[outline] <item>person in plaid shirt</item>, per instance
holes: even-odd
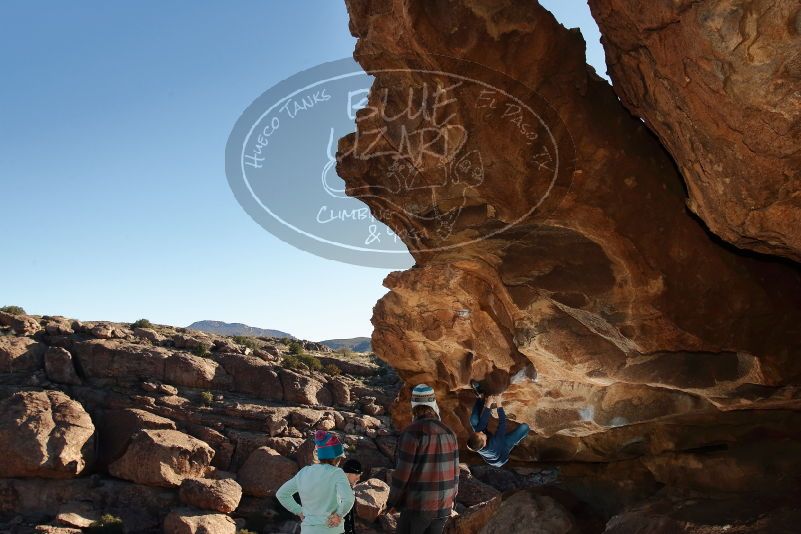
[[[412,390],[412,409],[415,420],[401,433],[396,451],[396,468],[393,473],[387,509],[400,511],[397,534],[438,534],[442,533],[453,506],[458,487],[459,467],[458,444],[456,434],[440,421],[434,390],[426,384],[420,384]]]

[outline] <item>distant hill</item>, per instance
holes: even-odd
[[[357,338],[341,339],[332,339],[319,342],[335,350],[345,347],[355,352],[372,352],[371,339],[367,337],[355,337]]]
[[[188,329],[220,335],[237,336],[270,337],[285,338],[283,337],[294,338],[291,334],[278,330],[257,328],[240,323],[228,323],[220,321],[202,320],[193,323],[187,327]]]

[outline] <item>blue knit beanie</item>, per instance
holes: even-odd
[[[314,440],[316,448],[317,456],[318,460],[329,460],[337,458],[344,455],[343,447],[339,439],[335,434],[322,430],[317,430],[314,436]]]

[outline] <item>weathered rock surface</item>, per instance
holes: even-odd
[[[521,491],[504,500],[497,512],[492,518],[481,530],[480,534],[580,534],[580,530],[571,514],[553,498],[525,491]]]
[[[801,12],[797,1],[730,0],[659,2],[642,2],[635,0],[590,0],[589,4],[603,34],[609,72],[621,101],[635,114],[644,118],[673,156],[686,181],[690,206],[718,236],[740,247],[801,260],[801,174],[801,92]]]
[[[624,534],[644,532],[659,534],[672,534],[678,532],[693,534],[764,534],[796,531],[801,520],[801,510],[791,502],[771,504],[759,498],[744,500],[740,498],[723,495],[713,499],[692,497],[674,498],[666,497],[652,501],[613,517],[606,525],[605,534]]]
[[[98,460],[101,465],[106,466],[120,458],[126,451],[133,437],[142,430],[156,430],[161,429],[176,430],[176,424],[171,420],[157,415],[147,411],[135,408],[126,408],[115,410],[109,410],[100,417],[98,425],[99,432],[102,437],[100,443]]]
[[[100,515],[89,502],[72,501],[61,506],[55,519],[56,523],[69,527],[82,528],[87,528],[95,521],[100,520]]]
[[[284,393],[284,400],[287,402],[310,405],[328,405],[332,404],[332,397],[331,393],[322,382],[313,378],[288,370],[282,370],[279,374]]]
[[[367,71],[378,71],[367,106],[357,117],[357,132],[340,140],[337,171],[345,179],[348,194],[363,199],[407,244],[417,263],[414,269],[386,277],[389,292],[374,308],[373,346],[377,355],[392,365],[409,385],[425,381],[436,388],[445,420],[464,437],[473,400],[468,381],[492,376],[511,381],[504,400],[513,421],[529,423],[534,432],[516,451],[518,460],[547,459],[604,461],[710,445],[732,411],[743,410],[729,436],[736,444],[758,425],[768,408],[798,409],[801,390],[801,308],[801,278],[796,266],[743,255],[717,242],[686,209],[683,182],[666,151],[639,120],[629,115],[608,84],[584,64],[584,44],[578,32],[566,30],[536,3],[461,1],[442,6],[431,2],[350,0],[351,31],[359,38],[354,56]],[[430,71],[453,72],[488,83],[492,90],[484,90]],[[408,420],[408,396],[401,398],[395,416],[400,423]],[[792,427],[780,425],[779,435],[798,437]],[[519,101],[534,111],[521,116]],[[520,124],[530,125],[530,137],[520,131]],[[425,134],[439,141],[424,143]]]
[[[298,472],[298,464],[294,461],[281,455],[276,451],[267,447],[260,447],[253,451],[239,471],[238,480],[245,494],[256,497],[267,497],[274,496],[278,488]]]
[[[386,506],[389,495],[389,485],[381,479],[372,478],[357,484],[353,488],[355,496],[355,509],[358,517],[370,523],[374,522],[383,512]]]
[[[68,478],[78,476],[92,460],[95,428],[89,415],[80,404],[63,393],[55,391],[17,392],[0,402],[0,477]]]
[[[235,534],[236,530],[236,524],[233,519],[226,515],[199,511],[187,508],[173,510],[166,518],[164,524],[164,534]]]
[[[44,354],[47,349],[46,345],[38,342],[30,338],[24,337],[4,336],[0,338],[0,372],[6,373],[25,372],[29,372],[40,369],[42,365]]]
[[[176,430],[163,429],[161,430],[143,430],[134,435],[124,454],[120,458],[109,465],[109,473],[116,477],[146,485],[169,487],[178,487],[185,478],[203,477],[209,468],[214,452],[206,443]]]
[[[72,356],[66,349],[59,347],[49,347],[44,355],[44,364],[46,373],[49,379],[58,383],[72,385],[80,385],[82,382],[76,371]]]
[[[22,336],[31,336],[41,331],[42,329],[40,322],[34,317],[22,314],[23,315],[16,315],[0,311],[0,326],[8,326],[15,334]]]
[[[92,378],[111,378],[124,377],[130,380],[134,379],[143,380],[163,380],[165,375],[165,362],[171,355],[170,351],[164,348],[138,344],[120,340],[101,337],[97,339],[92,339],[74,343],[71,352],[78,362],[85,375]],[[115,329],[106,325],[111,331]]]
[[[261,472],[255,457],[257,478],[250,485],[254,495],[270,494],[302,465],[314,462],[311,435],[318,427],[337,431],[348,441],[352,456],[362,459],[367,469],[374,464],[388,465],[388,457],[379,451],[374,439],[381,437],[388,452],[392,436],[387,419],[364,416],[353,402],[333,408],[328,375],[305,369],[287,370],[287,391],[294,402],[284,402],[283,361],[271,355],[285,353],[285,343],[269,338],[256,340],[268,360],[248,355],[249,348],[217,335],[200,338],[199,345],[182,338],[182,347],[174,347],[175,329],[161,325],[155,335],[112,322],[84,323],[60,317],[30,317],[26,323],[42,325],[29,337],[16,335],[9,326],[0,325],[0,443],[6,453],[0,464],[0,531],[22,532],[83,528],[102,513],[120,517],[128,533],[162,532],[168,512],[184,503],[195,510],[169,521],[175,528],[218,531],[231,525],[220,514],[231,514],[242,526],[257,531],[278,531],[289,527],[271,497],[244,497],[236,478],[245,475],[244,464],[260,446],[274,449]],[[371,399],[371,406],[386,409],[400,384],[393,373],[367,377],[344,373],[335,379],[343,391]],[[74,405],[76,412],[70,416],[66,407]],[[323,352],[337,362],[339,356]],[[82,417],[90,426],[81,428]],[[82,451],[79,445],[88,436]]]
[[[242,487],[234,480],[230,478],[214,479],[203,479],[189,478],[183,480],[180,486],[179,495],[182,502],[190,506],[202,509],[225,513],[233,512],[238,506],[242,496]]]

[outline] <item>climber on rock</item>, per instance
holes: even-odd
[[[513,431],[507,433],[507,417],[502,405],[502,394],[496,391],[491,393],[485,391],[481,384],[472,380],[471,385],[477,394],[477,399],[470,417],[470,424],[473,431],[468,440],[467,445],[470,450],[476,452],[491,466],[500,467],[507,463],[512,449],[529,434],[529,425],[522,423]],[[497,405],[498,424],[494,433],[487,430],[492,410]]]

